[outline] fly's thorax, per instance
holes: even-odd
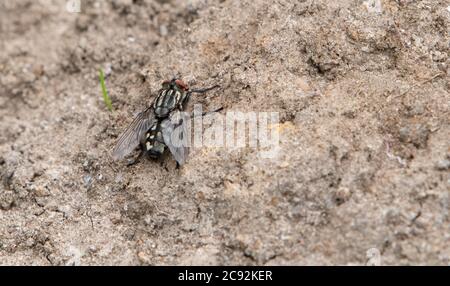
[[[154,102],[154,111],[156,116],[160,118],[164,118],[168,116],[175,109],[183,109],[183,101],[186,95],[186,92],[173,87],[171,88],[161,90]]]

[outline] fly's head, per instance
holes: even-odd
[[[180,79],[173,78],[175,79],[163,81],[162,85],[163,89],[172,89],[177,90],[181,92],[187,92],[189,89],[188,85],[183,81]]]

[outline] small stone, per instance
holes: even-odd
[[[381,3],[381,0],[365,0],[364,3],[369,13],[373,13],[380,14],[384,11],[383,10]]]
[[[351,196],[351,192],[348,188],[344,187],[341,187],[336,191],[334,195],[334,199],[337,205],[340,205],[348,201]]]
[[[286,168],[290,166],[289,162],[287,161],[283,161],[280,165],[281,168]]]
[[[125,233],[124,231],[123,235],[126,239],[131,241],[135,237],[136,233],[134,229],[128,228],[130,229],[125,230]]]
[[[425,110],[426,110],[424,105],[422,104],[416,104],[413,106],[409,107],[409,110],[407,112],[408,116],[412,117],[417,116],[424,114]]]
[[[83,177],[84,186],[87,188],[90,188],[92,185],[93,179],[91,175],[87,175]]]
[[[113,214],[110,219],[113,224],[120,224],[122,221],[121,215],[119,214]]]
[[[441,171],[449,170],[450,168],[450,160],[448,159],[444,159],[439,161],[436,163],[436,169],[437,169]]]
[[[111,75],[112,73],[112,64],[110,63],[108,63],[105,65],[104,72],[105,77],[107,77]]]
[[[351,110],[347,111],[346,111],[342,113],[342,117],[343,116],[349,119],[353,119],[356,118],[356,112]]]
[[[40,186],[36,186],[34,190],[35,195],[38,197],[45,197],[50,195],[49,191],[44,187]]]
[[[147,215],[146,215],[144,219],[144,223],[148,226],[151,226],[153,222],[152,217],[153,216]]]
[[[80,32],[84,32],[87,31],[90,25],[90,18],[89,16],[84,14],[81,14],[77,17],[75,25],[77,30]]]
[[[430,133],[430,131],[428,127],[422,124],[411,124],[400,128],[399,133],[399,138],[401,142],[406,143],[411,143],[417,148],[425,148],[427,145],[428,140]]]
[[[115,183],[122,183],[124,182],[124,178],[122,173],[120,173],[116,175],[115,179]]]
[[[168,35],[168,29],[166,25],[161,25],[159,31],[160,29],[160,34],[163,38],[164,37]]]
[[[14,205],[15,201],[15,197],[13,192],[9,191],[5,191],[0,193],[0,209],[3,210],[10,210]]]
[[[311,88],[308,82],[307,78],[298,78],[296,82],[297,86],[302,92],[307,93],[311,92],[312,89]]]
[[[39,78],[44,75],[45,72],[44,67],[43,65],[37,65],[33,67],[33,74],[38,78]]]
[[[150,260],[148,256],[143,252],[142,251],[138,253],[137,256],[139,260],[142,264],[149,264]]]
[[[83,163],[83,168],[85,171],[89,171],[89,168],[91,164],[90,164],[89,160],[85,160]]]
[[[33,247],[36,243],[34,239],[32,238],[34,237],[30,237],[23,243],[29,248]]]
[[[49,199],[45,197],[40,197],[36,196],[35,199],[36,204],[41,207],[44,207],[48,205]]]

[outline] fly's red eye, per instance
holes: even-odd
[[[175,82],[177,86],[186,91],[189,89],[187,85],[181,80],[177,79]]]

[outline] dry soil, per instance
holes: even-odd
[[[358,265],[371,264],[394,265],[450,265],[450,118],[449,114],[450,88],[450,0],[445,0],[301,0],[295,1],[275,0],[126,0],[104,1],[81,0],[81,13],[68,12],[65,0],[0,0],[0,265],[7,265],[311,265]],[[192,99],[191,104],[200,103],[206,111],[223,105],[225,111],[280,112],[280,149],[277,157],[264,160],[256,149],[199,148],[192,150],[187,164],[178,169],[169,155],[161,161],[144,160],[131,167],[112,160],[110,152],[120,134],[136,114],[152,101],[163,80],[179,76],[195,88],[220,84],[222,89]],[[100,67],[107,73],[106,83],[115,111],[110,113],[103,102],[98,77]]]

